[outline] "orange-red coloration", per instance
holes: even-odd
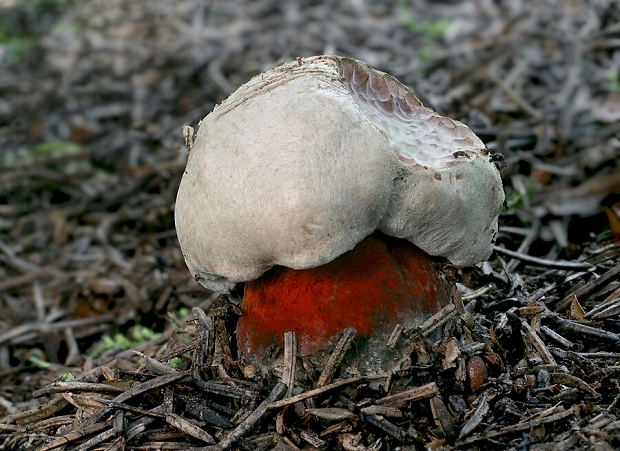
[[[453,288],[445,276],[423,251],[406,241],[389,237],[372,235],[358,244],[356,248],[326,265],[316,268],[298,271],[280,267],[274,268],[255,281],[246,284],[243,311],[237,327],[239,346],[245,356],[262,355],[265,348],[272,344],[282,344],[285,331],[295,331],[300,342],[302,354],[308,355],[315,352],[326,344],[330,337],[348,327],[356,328],[358,335],[389,336],[396,324],[406,325],[424,320],[451,301]]]

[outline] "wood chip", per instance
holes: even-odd
[[[422,386],[416,387],[391,395],[378,399],[376,404],[398,405],[407,402],[414,402],[431,397],[438,394],[439,390],[435,382],[430,383]]]
[[[458,314],[458,311],[456,307],[453,303],[449,303],[438,312],[433,315],[416,328],[414,329],[423,337],[425,337],[441,326],[449,321],[450,319]],[[411,333],[411,328],[406,328],[404,332],[408,334]]]
[[[488,393],[483,393],[479,399],[478,397],[478,405],[476,409],[463,426],[459,434],[459,440],[468,435],[476,429],[481,423],[488,412],[489,408]]]
[[[332,379],[341,362],[351,345],[356,333],[355,328],[346,328],[344,331],[334,350],[330,356],[315,386],[319,388],[326,386]]]
[[[282,376],[281,382],[287,386],[287,391],[285,398],[292,396],[293,391],[295,384],[297,349],[297,338],[295,332],[291,331],[284,334],[284,360],[283,358],[284,370]]]
[[[325,408],[315,408],[305,409],[305,412],[318,418],[323,420],[330,421],[341,421],[350,418],[354,418],[358,417],[354,413],[347,409],[335,407],[329,407]]]
[[[390,349],[393,349],[396,345],[402,334],[404,330],[404,328],[401,324],[397,324],[391,334],[386,343],[386,347]]]
[[[33,397],[38,397],[53,393],[72,392],[78,392],[83,391],[87,392],[108,393],[124,393],[126,389],[112,385],[102,384],[97,384],[75,381],[70,382],[58,382],[47,386],[33,393]]]
[[[617,277],[620,273],[620,265],[617,265],[605,273],[601,276],[565,297],[557,306],[554,311],[558,312],[561,311],[568,307],[572,301],[572,296],[579,298],[586,296],[595,291]]]
[[[547,347],[538,336],[526,321],[522,321],[522,328],[525,333],[525,337],[534,347],[538,352],[541,357],[545,363],[553,365],[557,364]]]
[[[218,443],[219,447],[224,450],[228,449],[246,433],[250,430],[265,416],[267,412],[286,392],[287,386],[279,381],[262,403],[238,426],[228,434],[226,438]],[[293,398],[288,398],[287,401]]]
[[[552,423],[577,415],[579,408],[575,405],[573,408],[544,418],[535,420],[528,422],[506,427],[496,431],[492,431],[488,433],[475,436],[455,444],[458,447],[463,447],[482,440],[490,439],[504,435],[528,430],[532,427],[535,426]]]
[[[595,398],[599,398],[600,396],[591,386],[582,380],[570,374],[564,373],[551,373],[551,382],[555,384],[561,384],[573,387],[587,392],[591,394]]]
[[[165,417],[167,422],[174,427],[185,433],[206,443],[211,444],[215,444],[216,442],[214,438],[204,430],[180,416],[176,414],[172,413],[167,413]]]
[[[401,409],[394,407],[382,405],[372,405],[360,409],[361,413],[367,414],[378,415],[387,417],[402,418],[403,414]]]
[[[354,378],[343,379],[319,388],[307,391],[283,400],[271,403],[268,407],[270,409],[278,409],[314,397],[331,390],[347,385],[359,382],[363,380],[363,377],[352,377]]]
[[[43,446],[40,451],[47,451],[68,445],[74,442],[90,435],[98,433],[111,427],[110,423],[106,422],[101,423],[96,423],[94,424],[67,434],[52,441]]]

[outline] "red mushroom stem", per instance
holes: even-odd
[[[389,337],[395,326],[422,322],[452,300],[453,287],[446,276],[424,252],[407,241],[376,233],[362,241],[353,249],[326,265],[306,270],[294,270],[282,267],[275,267],[256,280],[246,283],[243,310],[237,329],[239,348],[245,357],[256,356],[260,359],[271,344],[282,345],[284,332],[295,331],[299,338],[302,355],[310,355],[325,347],[331,337],[348,327],[354,327],[360,336]]]

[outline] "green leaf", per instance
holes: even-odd
[[[33,356],[32,355],[29,359],[30,362],[37,367],[43,369],[47,369],[51,367],[51,363],[45,361],[37,357]]]
[[[168,366],[171,368],[180,370],[184,368],[186,366],[184,362],[181,358],[177,357],[175,357],[169,361]]]
[[[27,152],[32,156],[41,155],[48,155],[67,154],[76,153],[80,150],[80,146],[74,143],[68,142],[46,142],[30,147]]]
[[[415,20],[412,15],[411,10],[411,6],[407,0],[400,0],[401,14],[402,12],[401,20],[404,26],[413,33],[421,33],[433,38],[441,38],[449,28],[451,23],[448,19],[425,20]]]
[[[134,348],[141,344],[160,336],[161,334],[153,331],[144,326],[137,325],[133,328],[131,333],[133,340],[120,333],[116,334],[112,337],[105,335],[101,337],[101,342],[88,354],[93,358],[110,349],[119,348],[117,349],[126,350]]]

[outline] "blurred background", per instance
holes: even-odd
[[[175,237],[173,214],[176,190],[186,161],[182,125],[194,125],[229,94],[258,73],[295,58],[321,54],[352,56],[393,75],[415,90],[427,106],[469,125],[492,150],[505,156],[503,172],[508,207],[501,217],[499,245],[549,259],[575,259],[594,241],[610,243],[620,239],[620,74],[620,2],[608,0],[390,0],[285,0],[225,1],[167,0],[0,0],[0,387],[0,397],[26,400],[43,367],[86,370],[110,357],[109,350],[135,346],[135,340],[154,340],[193,306],[207,308],[214,299],[193,281],[185,265]],[[472,285],[502,282],[492,269],[482,270],[472,279]]]

